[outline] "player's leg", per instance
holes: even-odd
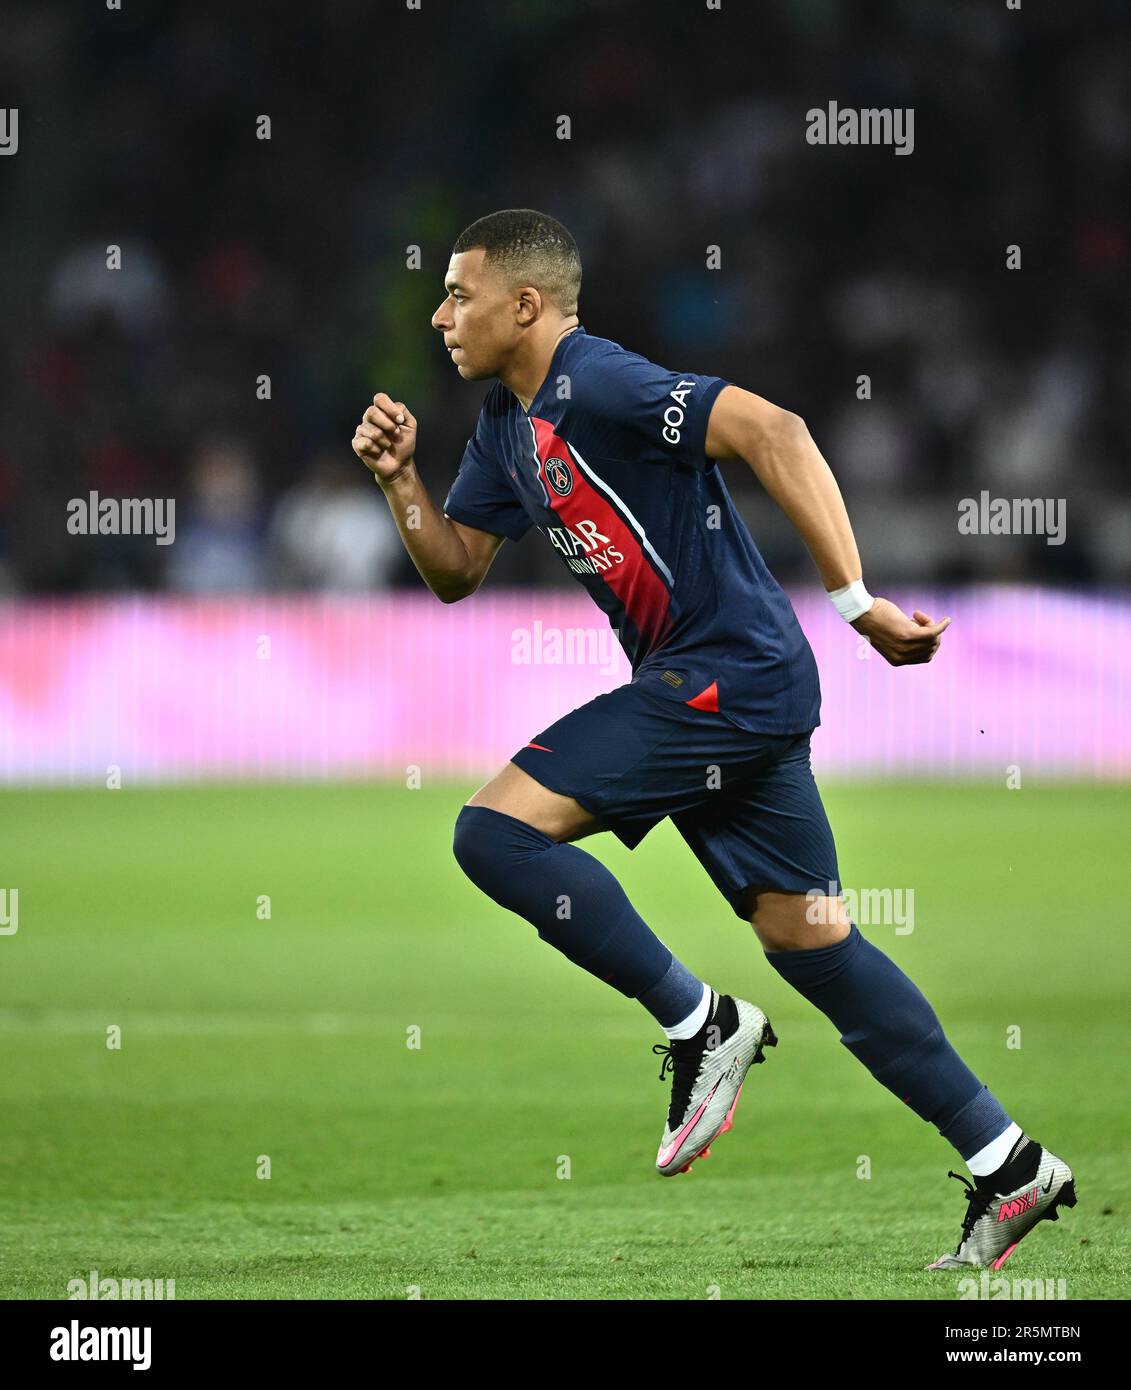
[[[582,968],[644,1006],[674,1041],[695,1035],[707,1021],[719,997],[680,962],[636,912],[614,875],[600,861],[571,842],[605,828],[602,818],[566,791],[554,790],[512,761],[464,805],[455,824],[454,853],[465,873],[496,902],[530,921],[542,938]],[[616,802],[617,769],[636,766],[656,744],[672,736],[672,728],[634,688],[623,687],[572,712],[541,733],[529,747],[554,753],[554,759],[536,765],[542,776],[569,788],[586,789],[603,780],[602,805]]]
[[[1003,1160],[1022,1133],[951,1047],[929,1002],[894,962],[864,937],[845,911],[833,836],[811,770],[808,735],[766,737],[773,754],[715,806],[676,823],[736,911],[751,922],[770,964],[789,984],[829,1017],[840,1031],[842,1042],[880,1082],[932,1124],[976,1167]]]
[[[953,1144],[975,1173],[991,1172],[1003,1162],[1022,1134],[996,1099],[957,1055],[927,999],[902,970],[851,923],[839,893],[839,880],[832,834],[811,772],[807,738],[797,740],[779,761],[758,794],[772,823],[795,843],[799,834],[805,841],[817,877],[806,891],[781,891],[780,882],[755,892],[750,919],[769,963],[794,988],[830,1018],[840,1031],[842,1042],[875,1077]],[[802,888],[796,881],[785,887]]]
[[[511,761],[498,773],[474,794],[465,805],[472,807],[479,806],[502,813],[524,822],[557,841],[570,842],[598,832],[603,828],[595,815],[581,806],[574,798],[552,791]]]
[[[456,854],[463,868],[492,898],[534,923],[540,935],[577,963],[646,1006],[668,1034],[660,1078],[672,1073],[672,1092],[655,1167],[663,1177],[685,1171],[729,1124],[747,1070],[775,1040],[765,1015],[753,1005],[716,992],[685,968],[637,915],[613,875],[601,863],[568,841],[607,827],[631,849],[661,818],[703,796],[703,761],[695,757],[689,735],[696,713],[635,681],[572,712],[515,755],[515,763],[481,789],[461,811],[456,828]]]
[[[764,949],[776,951],[811,950],[834,945],[849,935],[853,926],[842,897],[816,894],[809,895],[765,889],[749,888],[743,896],[743,914],[751,923]]]
[[[781,759],[744,794],[745,815],[712,849],[716,876],[750,877],[752,886],[729,895],[738,915],[748,915],[769,962],[783,978],[836,1024],[843,1043],[877,1079],[929,1123],[959,1151],[976,1178],[957,1255],[945,1257],[934,1268],[973,1263],[1003,1263],[1024,1233],[1043,1216],[1055,1216],[1058,1193],[1063,1204],[1075,1204],[1071,1169],[1026,1136],[954,1050],[928,1000],[898,966],[861,934],[844,909],[832,836],[811,772],[806,735],[785,746]],[[1002,1212],[987,1213],[994,1193],[1003,1197]],[[1038,1177],[1052,1185],[1042,1194],[1032,1187]]]
[[[844,910],[834,840],[811,770],[808,735],[780,738],[778,755],[742,792],[743,818],[727,834],[726,849],[751,881],[733,905],[749,919],[772,968],[837,1026],[844,1044],[876,1078],[951,1142],[978,1173],[1000,1165],[1022,1133],[951,1046],[931,1005],[904,972],[860,932]]]
[[[946,1038],[933,1008],[908,976],[849,921],[841,898],[808,898],[801,893],[758,892],[750,920],[768,961],[791,986],[828,1016],[841,1032],[841,1041],[876,1078],[952,1143],[976,1174],[993,1172],[1004,1161],[1022,1134],[997,1100],[969,1069]],[[814,916],[838,919],[831,942],[823,945],[811,945]]]
[[[832,944],[811,949],[813,902],[800,895],[759,892],[750,918],[770,963],[792,985],[836,1024],[846,1047],[884,1084],[958,1149],[974,1177],[958,1248],[934,1262],[932,1270],[987,1265],[999,1270],[1024,1235],[1041,1219],[1057,1219],[1057,1207],[1076,1205],[1074,1176],[1067,1164],[1027,1136],[956,1053],[927,999],[895,963],[862,935],[854,923]],[[838,903],[845,921],[842,899],[820,898],[821,916],[830,920]]]

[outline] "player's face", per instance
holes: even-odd
[[[520,337],[515,315],[515,294],[496,279],[484,265],[485,249],[477,248],[451,257],[445,281],[447,296],[431,319],[432,326],[442,333],[453,362],[464,379],[480,380],[497,376],[504,367]]]

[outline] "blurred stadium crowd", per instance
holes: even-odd
[[[583,253],[582,324],[673,368],[718,373],[803,415],[846,492],[872,584],[995,578],[1112,584],[1130,579],[1131,206],[1125,196],[1131,144],[1131,29],[1124,6],[924,0],[786,0],[754,6],[537,0],[405,5],[343,0],[244,9],[170,0],[153,8],[55,7],[15,0],[6,9],[0,92],[20,116],[18,154],[0,160],[0,229],[5,309],[0,326],[0,593],[143,589],[191,591],[418,586],[377,489],[349,448],[356,422],[377,389],[407,400],[420,421],[419,467],[439,503],[454,475],[485,388],[460,381],[430,326],[452,242],[466,224],[496,207],[537,206],[569,225]],[[177,498],[176,543],[69,535],[65,503],[94,489],[107,496]],[[958,535],[957,502],[980,493],[1067,499],[1067,543]],[[808,145],[805,112],[833,100],[843,106],[915,108],[915,152]],[[726,476],[768,561],[785,582],[814,578],[804,551],[740,462]],[[536,531],[495,562],[503,582],[572,583]],[[1021,246],[1022,269],[1006,270],[1006,245]],[[108,245],[122,246],[122,270],[106,270]],[[707,246],[721,247],[722,269],[706,269]],[[555,138],[559,114],[571,117],[571,139]],[[262,114],[271,116],[271,140],[255,137]],[[411,245],[420,246],[422,269],[405,268]]]

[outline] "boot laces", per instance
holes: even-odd
[[[991,1187],[980,1188],[963,1175],[948,1170],[948,1177],[957,1179],[965,1184],[967,1190],[964,1194],[968,1204],[962,1227],[962,1238],[959,1243],[959,1249],[964,1241],[969,1238],[977,1221],[986,1214],[996,1195]]]
[[[700,1070],[703,1048],[690,1040],[674,1040],[668,1044],[655,1044],[652,1048],[653,1053],[664,1055],[659,1078],[662,1082],[670,1071],[672,1075],[672,1097],[669,1109],[668,1128],[674,1130],[687,1108],[691,1092]]]

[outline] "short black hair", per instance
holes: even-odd
[[[453,247],[453,255],[482,247],[486,252],[485,259],[513,285],[531,285],[539,289],[565,315],[576,315],[582,270],[577,244],[567,228],[555,218],[530,208],[497,210],[473,222],[458,237]]]

